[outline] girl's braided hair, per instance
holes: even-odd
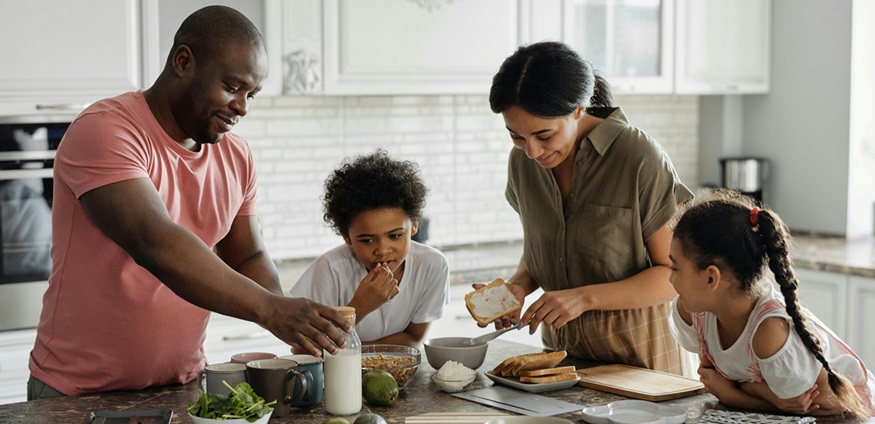
[[[790,231],[777,214],[766,208],[759,209],[751,198],[741,195],[734,191],[717,189],[688,208],[680,217],[675,227],[674,236],[687,256],[691,258],[699,269],[704,269],[712,264],[734,276],[741,290],[753,298],[759,297],[766,288],[758,284],[767,265],[772,272],[785,299],[787,313],[791,317],[794,328],[804,344],[828,373],[829,386],[837,401],[848,414],[861,418],[870,416],[868,407],[848,379],[834,372],[825,357],[821,342],[815,334],[811,332],[806,315],[801,306],[797,290],[799,285],[789,253],[791,238]]]

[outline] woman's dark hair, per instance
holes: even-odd
[[[578,106],[593,107],[612,107],[612,99],[608,83],[601,77],[594,74],[591,63],[582,59],[573,49],[560,42],[541,42],[520,47],[505,60],[493,78],[489,99],[491,109],[495,113],[500,113],[513,106],[517,106],[536,116],[549,117],[565,116],[575,111]]]
[[[766,208],[754,210],[757,205],[751,198],[729,190],[718,189],[698,201],[683,212],[675,226],[674,237],[679,242],[684,254],[692,260],[700,270],[713,265],[735,277],[740,289],[752,297],[762,288],[757,285],[767,265],[774,275],[785,300],[787,313],[791,318],[795,330],[805,345],[814,355],[828,373],[829,385],[839,404],[850,414],[860,417],[868,417],[868,408],[848,379],[835,373],[826,359],[819,338],[809,330],[807,318],[801,307],[797,290],[799,283],[795,274],[789,252],[791,237],[789,230],[777,214]]]
[[[400,208],[415,223],[420,220],[428,190],[420,174],[418,165],[412,161],[401,161],[390,158],[385,150],[378,149],[374,154],[356,156],[353,160],[346,159],[324,182],[323,208],[324,214],[323,219],[338,235],[347,236],[349,227],[355,216],[362,212],[385,208]]]

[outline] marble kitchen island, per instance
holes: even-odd
[[[188,423],[192,422],[186,411],[187,402],[197,399],[197,392],[193,383],[188,384],[151,388],[143,390],[105,393],[0,405],[0,423],[83,423],[92,411],[102,410],[121,411],[161,409],[173,409],[173,423]],[[441,391],[430,379],[434,371],[423,358],[423,362],[412,380],[392,407],[369,407],[366,403],[360,413],[372,412],[382,415],[390,423],[404,423],[407,417],[435,412],[454,413],[484,413],[514,415],[509,412],[454,397]],[[508,356],[538,351],[535,347],[497,339],[490,343],[485,362],[478,372],[478,377],[468,390],[486,387],[494,384],[482,373],[493,368]],[[580,405],[582,407],[600,405],[627,398],[620,396],[574,385],[570,388],[541,394],[548,397]],[[685,398],[661,402],[661,404],[676,406],[688,411],[687,423],[697,423],[704,412],[709,409],[726,409],[712,396],[707,393]],[[286,423],[319,424],[328,417],[322,404],[308,411],[294,410],[288,417],[270,419],[270,423]],[[601,364],[589,361],[579,361],[566,358],[562,365],[573,365],[584,368]],[[575,422],[583,422],[583,416],[578,412],[560,416]],[[837,417],[821,418],[816,419],[818,423],[833,423],[848,422]],[[351,423],[355,416],[346,417]]]

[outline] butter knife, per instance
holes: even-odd
[[[511,330],[518,330],[523,327],[523,323],[519,323],[517,326],[509,327],[489,333],[473,338],[463,341],[463,345],[477,345],[485,343]]]

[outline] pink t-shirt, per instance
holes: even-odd
[[[89,190],[120,181],[141,178],[150,179],[164,201],[172,221],[191,231],[212,249],[229,232],[234,217],[255,215],[256,178],[251,152],[243,139],[229,132],[219,144],[202,146],[199,152],[188,151],[169,138],[151,112],[141,92],[132,92],[96,103],[83,112],[69,127],[57,152],[54,171],[52,269],[29,367],[35,377],[67,395],[122,389],[140,389],[148,386],[190,382],[205,364],[202,345],[210,312],[191,304],[176,295],[97,228],[88,217],[78,199]]]

